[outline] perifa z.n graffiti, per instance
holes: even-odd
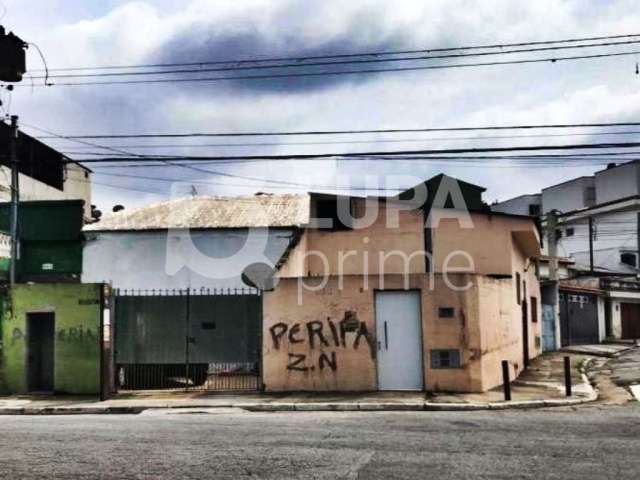
[[[320,350],[317,360],[309,362],[309,356],[305,353],[288,353],[288,359],[287,370],[301,372],[307,372],[317,370],[323,370],[338,371],[338,355],[336,349],[351,349],[358,350],[363,343],[367,345],[371,354],[373,354],[373,340],[365,322],[359,321],[353,312],[347,312],[344,319],[338,322],[327,318],[325,322],[314,320],[303,323],[295,323],[291,325],[281,322],[274,324],[269,330],[274,350],[280,350],[285,341],[290,345],[306,344],[311,351]]]

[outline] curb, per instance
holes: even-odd
[[[85,415],[108,414],[138,414],[150,408],[146,407],[126,407],[122,406],[112,407],[63,407],[9,407],[0,409],[0,416],[25,415],[33,416],[44,415]]]
[[[587,397],[577,398],[481,403],[437,403],[433,402],[409,403],[287,403],[240,404],[222,406],[200,405],[160,407],[58,407],[26,408],[6,408],[0,409],[0,415],[28,415],[32,416],[45,415],[92,415],[107,414],[134,415],[149,410],[175,410],[201,408],[213,409],[220,408],[236,408],[252,412],[272,413],[285,412],[394,412],[419,411],[468,411],[491,410],[516,410],[578,405],[595,401],[599,396],[594,392]]]
[[[128,406],[52,407],[10,407],[0,408],[0,416],[5,415],[89,415],[106,414],[135,415],[147,410],[172,410],[200,408],[214,409],[219,408],[235,408],[253,412],[349,412],[358,411],[367,412],[436,411],[517,410],[580,405],[592,402],[598,399],[598,393],[589,382],[585,373],[581,373],[583,382],[588,391],[586,396],[578,397],[522,401],[475,403],[440,403],[427,401],[423,402],[403,403],[379,402],[329,402],[307,403],[233,403],[221,405],[170,405],[146,407],[142,406]]]
[[[575,350],[570,347],[566,347],[561,351],[563,352],[575,355],[581,355],[594,357],[607,358],[611,359],[616,358],[629,352],[630,351],[640,347],[640,345],[635,345],[631,344],[627,348],[619,350],[615,352],[610,353],[598,352],[597,353],[591,352],[585,352],[580,350],[576,348]]]

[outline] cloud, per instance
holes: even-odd
[[[608,60],[358,76],[324,77],[312,80],[254,81],[191,84],[15,89],[11,112],[18,113],[23,121],[68,134],[87,133],[301,130],[448,126],[523,123],[621,121],[637,117],[638,94],[633,57]],[[640,19],[640,7],[631,0],[600,2],[545,0],[534,2],[487,0],[470,3],[462,0],[404,1],[307,1],[279,0],[154,2],[36,1],[27,13],[16,0],[6,0],[11,28],[42,47],[51,66],[176,62],[266,56],[301,56],[348,53],[354,51],[401,49],[511,42],[634,32]],[[502,198],[539,189],[548,183],[550,169],[500,168],[372,161],[363,166],[362,162],[329,164],[297,162],[223,166],[223,172],[315,184],[335,181],[336,176],[346,172],[359,182],[363,172],[383,177],[399,171],[428,177],[442,171],[488,187],[487,199]],[[377,143],[390,137],[381,135],[361,136],[366,143],[185,148],[148,150],[124,149],[146,153],[225,154],[340,152],[352,151],[550,143],[563,138],[455,140],[455,134],[423,135],[396,135],[408,143]],[[211,192],[244,192],[235,185],[243,180],[166,167],[151,169],[115,169],[121,173],[224,183]],[[114,203],[140,204],[148,199],[146,193],[95,185],[96,201],[106,210]],[[146,190],[168,191],[167,182],[96,176],[97,181]],[[553,171],[554,180],[591,172],[594,168],[582,167]],[[236,139],[196,139],[192,143],[241,143]],[[143,143],[139,140],[102,141],[106,144],[124,146]],[[268,140],[307,142],[315,139],[275,137]],[[29,66],[38,69],[37,56],[30,50]],[[75,145],[67,141],[50,142],[61,149]],[[341,137],[324,137],[322,141],[339,141]],[[264,138],[250,138],[246,142],[264,142]]]

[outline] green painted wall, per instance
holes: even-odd
[[[31,280],[42,281],[41,275],[52,275],[75,274],[79,276],[82,270],[82,235],[81,231],[83,224],[84,203],[80,200],[66,200],[62,201],[28,201],[20,202],[18,210],[19,222],[20,250],[20,256],[17,267],[19,279],[24,282]],[[10,203],[0,202],[0,231],[8,232],[10,225]]]
[[[2,355],[3,349],[2,347],[3,343],[3,328],[4,324],[3,320],[6,309],[5,307],[7,302],[7,291],[4,287],[0,291],[0,393],[4,393],[8,391],[4,375],[3,376],[4,368],[4,356]]]
[[[99,346],[101,307],[100,300],[101,284],[34,284],[34,285],[16,285],[10,293],[10,302],[3,315],[2,336],[3,344],[1,365],[3,370],[4,386],[8,393],[26,393],[27,388],[26,341],[26,313],[50,311],[55,312],[55,343],[54,388],[56,392],[78,394],[97,394],[100,390],[100,344]]]

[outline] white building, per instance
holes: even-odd
[[[608,337],[628,339],[640,337],[640,160],[618,165],[612,164],[590,176],[584,176],[544,188],[540,193],[523,195],[492,205],[492,209],[500,212],[536,215],[536,209],[545,229],[551,212],[557,216],[556,241],[556,257],[573,260],[570,276],[579,277],[577,283],[570,280],[559,269],[557,277],[549,282],[549,261],[540,265],[540,277],[543,282],[543,308],[554,308],[548,315],[561,317],[562,344],[573,343],[575,338],[601,339]],[[547,254],[551,239],[547,230],[543,252]],[[545,284],[549,287],[545,302]],[[549,337],[554,335],[549,327]]]
[[[242,289],[247,287],[242,275],[246,268],[255,264],[265,264],[275,268],[296,242],[298,228],[309,223],[309,195],[282,194],[259,194],[245,197],[216,197],[204,196],[180,198],[153,204],[140,208],[121,211],[105,216],[98,222],[85,226],[84,233],[86,240],[83,253],[83,282],[91,283],[98,279],[120,290],[221,289]]]
[[[83,200],[86,220],[91,219],[91,171],[78,163],[71,162],[61,153],[32,137],[20,131],[17,143],[20,200],[24,201],[45,200]],[[9,201],[11,197],[11,171],[8,157],[2,156],[0,160],[0,201]],[[0,121],[0,151],[9,152],[9,140],[11,133],[11,127]]]
[[[497,212],[524,215],[539,216],[541,212],[542,196],[541,194],[526,194],[492,205],[492,210]]]
[[[558,216],[557,245],[557,255],[573,259],[578,269],[592,269],[591,260],[593,256],[593,270],[603,272],[633,275],[640,273],[640,260],[638,256],[638,235],[640,208],[640,162],[636,161],[619,165],[611,164],[605,169],[597,172],[592,176],[585,176],[544,188],[539,194],[525,195],[491,205],[494,211],[522,214],[526,210],[534,216],[538,204],[542,215],[554,211]]]

